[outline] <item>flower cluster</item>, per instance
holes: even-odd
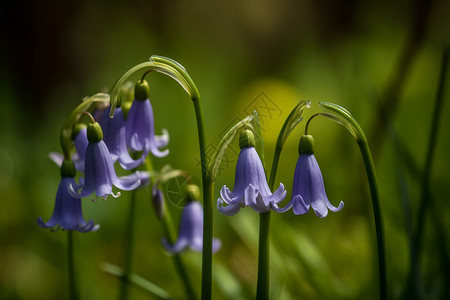
[[[150,177],[149,171],[136,171],[129,175],[118,177],[113,164],[117,161],[123,169],[128,170],[134,169],[143,164],[150,151],[155,155],[160,157],[168,154],[168,150],[160,151],[159,148],[168,145],[168,135],[166,131],[163,137],[154,136],[154,123],[150,100],[148,99],[149,89],[146,81],[141,81],[136,84],[135,91],[135,97],[126,121],[120,107],[116,108],[114,118],[109,118],[110,106],[105,110],[100,118],[99,122],[94,121],[88,125],[80,124],[74,127],[72,137],[76,152],[72,157],[72,160],[65,160],[62,155],[55,153],[50,153],[50,158],[61,166],[61,182],[57,193],[54,212],[50,220],[46,224],[40,217],[37,222],[41,227],[48,228],[59,226],[66,230],[76,230],[82,232],[94,231],[99,227],[94,225],[91,219],[87,224],[82,217],[80,198],[91,196],[94,192],[96,196],[105,198],[110,195],[117,197],[121,194],[112,190],[113,186],[123,190],[134,190],[149,183]],[[142,151],[140,158],[134,160],[127,149],[134,151]],[[76,170],[84,174],[84,178],[80,178],[80,183],[76,184],[75,180]]]
[[[308,213],[310,207],[312,207],[316,215],[321,218],[327,216],[329,209],[336,212],[342,209],[345,204],[341,201],[337,208],[330,203],[326,195],[323,181],[319,166],[314,156],[314,142],[313,137],[309,135],[305,135],[301,137],[299,145],[299,158],[296,167],[294,176],[293,191],[291,201],[284,207],[279,207],[278,204],[283,201],[286,195],[283,184],[280,183],[279,188],[272,194],[269,188],[264,169],[259,156],[255,148],[255,142],[253,134],[250,130],[244,130],[241,134],[239,143],[241,149],[236,168],[236,174],[234,188],[232,193],[227,186],[223,186],[220,192],[220,197],[217,201],[217,208],[222,214],[229,215],[233,215],[239,212],[240,208],[249,206],[257,212],[262,213],[272,210],[279,213],[285,212],[292,208],[296,215]]]

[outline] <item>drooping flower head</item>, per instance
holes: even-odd
[[[337,208],[332,205],[328,199],[325,190],[322,175],[318,164],[314,155],[314,138],[310,135],[303,135],[300,140],[299,145],[299,153],[300,155],[295,169],[293,186],[292,199],[293,210],[295,214],[306,214],[311,206],[318,217],[322,218],[328,215],[328,209],[334,212],[341,210],[344,206],[342,200]]]
[[[103,133],[99,123],[96,122],[88,125],[87,131],[87,135],[89,143],[86,151],[85,164],[85,180],[83,188],[81,192],[77,193],[72,185],[69,185],[69,189],[72,196],[79,198],[89,196],[95,191],[96,195],[100,197],[107,197],[108,195],[112,195],[117,198],[121,193],[113,194],[112,189],[113,185],[123,190],[133,190],[137,188],[141,185],[141,174],[137,171],[127,176],[119,177],[116,174],[111,156],[107,147],[103,139]]]
[[[233,215],[240,211],[240,207],[250,206],[254,210],[259,213],[267,212],[271,210],[272,205],[280,202],[286,197],[286,192],[282,183],[280,183],[279,188],[272,194],[268,186],[263,166],[259,156],[255,148],[255,141],[253,133],[249,130],[244,130],[240,136],[239,143],[241,149],[236,167],[235,182],[233,192],[230,191],[227,186],[223,186],[220,192],[220,197],[217,202],[217,208],[222,214],[229,215]]]
[[[172,246],[165,237],[162,240],[163,246],[169,253],[177,253],[189,247],[194,251],[201,252],[203,247],[203,208],[199,201],[193,201],[197,199],[199,194],[198,187],[194,185],[188,185],[186,192],[187,203],[184,205],[179,228],[179,235],[177,240]],[[213,254],[221,248],[221,240],[214,238],[213,241],[212,248]]]
[[[95,225],[92,219],[86,222],[82,214],[81,199],[73,197],[68,190],[69,185],[77,186],[74,178],[75,174],[75,167],[73,161],[67,160],[62,163],[61,170],[61,179],[56,196],[55,204],[53,214],[49,221],[45,222],[40,216],[37,221],[38,225],[43,228],[53,228],[58,225],[57,229],[61,227],[65,230],[74,230],[82,232],[96,231],[99,227],[99,225]]]
[[[142,156],[145,158],[150,152],[157,157],[163,157],[168,155],[169,151],[168,149],[162,151],[158,149],[167,146],[169,139],[168,131],[163,130],[163,135],[157,137],[154,132],[154,119],[152,107],[149,98],[149,87],[146,80],[136,82],[135,91],[135,99],[128,113],[126,124],[126,134],[127,144],[133,151],[143,151]]]
[[[103,140],[105,143],[110,153],[113,163],[118,160],[121,167],[127,170],[130,170],[135,168],[142,164],[145,160],[144,156],[137,160],[133,160],[128,152],[126,138],[125,120],[122,111],[121,107],[117,107],[115,110],[113,119],[109,117],[110,110],[110,105],[105,111],[100,119],[99,123],[103,131],[104,136]]]

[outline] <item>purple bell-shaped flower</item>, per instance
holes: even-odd
[[[144,163],[146,157],[144,156],[137,160],[133,160],[130,155],[127,148],[126,136],[125,121],[121,107],[117,107],[114,113],[114,117],[110,118],[109,114],[110,110],[110,107],[108,107],[103,114],[99,122],[99,123],[102,128],[104,136],[103,140],[108,148],[112,159],[113,163],[118,160],[121,167],[127,170],[133,169]]]
[[[203,209],[201,204],[195,200],[187,203],[183,209],[179,229],[179,235],[177,240],[172,246],[164,237],[162,240],[163,245],[166,250],[171,253],[177,253],[189,247],[194,251],[201,252],[203,247]],[[218,239],[213,239],[212,249],[213,253],[219,250],[221,246],[221,241]]]
[[[91,195],[95,191],[96,195],[100,197],[106,197],[110,194],[117,198],[121,193],[113,194],[112,189],[113,185],[123,190],[133,190],[139,187],[141,183],[142,174],[137,171],[127,176],[119,177],[116,174],[111,156],[107,147],[103,139],[103,133],[99,123],[88,124],[87,135],[89,143],[86,151],[85,164],[85,180],[83,188],[80,193],[76,192],[73,185],[69,185],[69,190],[72,196],[80,198]]]
[[[86,222],[82,214],[81,199],[73,197],[68,190],[68,185],[77,186],[74,178],[75,174],[75,167],[73,162],[69,160],[62,162],[61,171],[61,179],[56,196],[56,199],[53,214],[49,221],[45,222],[40,216],[37,221],[38,225],[43,228],[53,228],[58,225],[57,229],[62,228],[65,230],[74,230],[82,232],[96,231],[99,227],[99,225],[95,225],[92,219]]]
[[[223,186],[220,192],[220,197],[217,202],[217,207],[220,212],[225,215],[234,215],[243,207],[248,206],[252,207],[256,212],[261,213],[267,212],[271,210],[273,204],[281,202],[286,197],[286,192],[282,183],[280,183],[279,188],[272,194],[268,186],[263,166],[255,148],[255,141],[253,133],[249,129],[242,132],[239,141],[241,149],[236,167],[235,183],[233,192],[230,191],[227,186]]]
[[[167,131],[163,128],[163,135],[157,137],[154,132],[154,119],[153,112],[149,98],[149,87],[147,81],[143,80],[136,83],[135,90],[135,99],[128,113],[126,124],[126,134],[127,144],[133,151],[142,151],[142,157],[146,157],[150,152],[157,157],[163,157],[168,155],[169,151],[168,149],[162,151],[158,149],[167,146],[169,140],[169,136]]]
[[[299,147],[299,156],[294,175],[292,198],[291,203],[292,201],[293,210],[296,215],[302,214],[306,214],[311,206],[317,216],[321,218],[326,217],[328,213],[328,209],[334,212],[341,210],[344,206],[342,200],[337,208],[332,205],[328,199],[325,190],[322,175],[318,164],[314,155],[314,138],[310,135],[303,135],[300,140]]]

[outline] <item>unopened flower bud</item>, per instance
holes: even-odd
[[[158,187],[154,186],[152,190],[152,202],[155,212],[156,215],[159,220],[163,220],[162,219],[164,215],[165,207],[165,201],[163,193]]]
[[[244,130],[240,135],[239,142],[240,149],[251,147],[255,147],[256,144],[255,141],[254,135],[252,131],[247,129],[248,130]]]
[[[96,143],[100,142],[103,138],[103,132],[101,127],[99,123],[97,122],[88,125],[87,130],[87,137],[89,142],[92,143]]]
[[[310,135],[302,135],[299,142],[299,148],[298,150],[300,155],[303,155],[314,154],[314,138]]]
[[[148,99],[149,97],[150,91],[148,82],[145,80],[141,80],[143,81],[138,81],[135,86],[135,99],[137,100],[144,101]]]

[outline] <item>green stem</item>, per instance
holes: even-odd
[[[344,126],[352,135],[355,139],[359,147],[362,156],[368,179],[372,202],[376,234],[379,272],[380,299],[388,299],[388,292],[387,273],[385,253],[384,238],[382,216],[378,186],[373,162],[367,139],[362,129],[359,124],[349,112],[341,106],[331,103],[322,102],[318,104],[325,109],[332,112],[332,115],[326,114],[322,115]]]
[[[256,299],[260,300],[263,299],[269,299],[269,260],[270,238],[270,223],[271,211],[264,213],[260,213],[260,222],[259,241],[258,264],[258,273],[257,290]]]
[[[260,213],[259,243],[258,260],[258,275],[257,286],[256,299],[269,299],[269,263],[270,235],[270,221],[271,213],[270,211],[266,213]],[[282,148],[282,135],[280,134],[276,145],[275,150],[269,182],[269,186],[270,190],[273,190],[275,180],[280,156]]]
[[[207,299],[211,299],[212,287],[212,251],[213,229],[213,182],[208,171],[208,160],[206,152],[205,133],[204,119],[199,95],[192,98],[196,116],[200,151],[202,174],[202,183],[203,197],[204,215],[203,238],[202,267],[202,286],[201,299],[205,300]]]
[[[257,297],[257,299],[269,299],[269,260],[270,238],[270,219],[271,213],[270,211],[266,213],[260,213],[259,249],[258,264]],[[303,110],[310,107],[310,101],[300,101],[289,114],[278,136],[277,140],[268,184],[271,191],[273,190],[278,166],[279,161],[282,149],[288,137],[294,128],[298,125],[302,118],[301,117]]]
[[[187,272],[184,265],[181,255],[177,253],[172,255],[172,259],[178,275],[182,281],[186,294],[186,298],[192,300],[197,299],[195,292],[191,283]],[[161,223],[164,234],[171,245],[174,241],[173,234],[173,221],[169,209],[166,209]]]
[[[68,250],[68,272],[69,282],[70,300],[78,300],[79,296],[76,283],[75,272],[74,260],[73,241],[73,231],[69,230],[67,231],[68,235],[68,242],[67,246]]]
[[[412,273],[415,289],[418,295],[424,297],[424,291],[420,276],[420,263],[419,265],[420,250],[423,238],[423,234],[425,226],[425,219],[428,208],[432,201],[430,189],[430,182],[432,170],[432,164],[434,156],[439,124],[442,115],[443,99],[443,95],[446,78],[449,52],[450,47],[445,47],[443,51],[442,58],[441,67],[438,86],[430,131],[430,136],[427,149],[425,161],[425,165],[422,177],[422,188],[419,208],[417,225],[411,247],[412,247],[412,251],[415,255],[412,264]]]
[[[438,89],[432,119],[432,125],[430,131],[430,136],[426,154],[425,165],[424,171],[422,177],[422,189],[420,207],[418,211],[418,222],[415,236],[416,240],[416,245],[420,245],[423,233],[425,217],[429,202],[429,189],[432,164],[436,142],[440,117],[442,113],[443,99],[443,94],[445,83],[446,74],[449,51],[449,48],[445,48],[443,54]]]
[[[126,248],[125,253],[125,263],[123,275],[121,278],[122,280],[119,297],[120,300],[124,300],[127,299],[131,270],[134,236],[135,215],[136,211],[136,192],[134,189],[131,193],[130,205],[129,209],[129,213],[125,235],[126,240],[124,244]]]
[[[383,228],[382,217],[378,187],[374,166],[372,158],[368,144],[366,140],[362,141],[358,141],[358,146],[359,146],[364,163],[368,179],[372,201],[372,204],[374,217],[376,232],[377,247],[378,259],[379,273],[380,295],[380,299],[388,299],[387,278],[386,261],[385,254],[384,237]]]

